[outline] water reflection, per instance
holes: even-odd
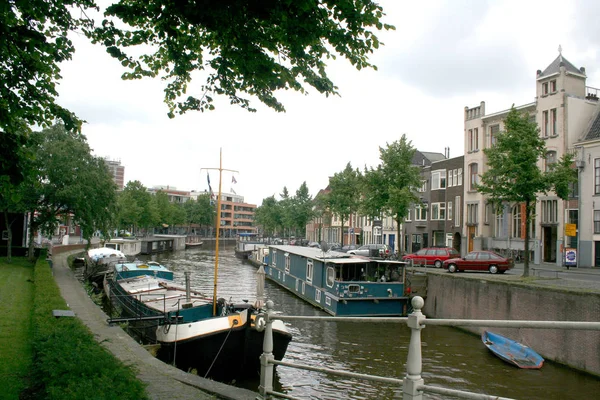
[[[597,398],[600,387],[600,379],[547,362],[541,370],[523,370],[508,365],[491,354],[481,342],[480,338],[453,328],[436,326],[422,329],[423,376],[427,384],[518,399],[568,399]],[[405,324],[295,321],[289,326],[294,336],[285,357],[287,361],[367,374],[400,378],[404,378],[410,332]],[[371,382],[282,367],[278,367],[274,384],[276,389],[302,399],[392,399],[399,389],[390,384]],[[223,249],[220,254],[217,296],[238,301],[245,299],[254,302],[256,290],[256,268],[235,258],[233,249]],[[153,257],[175,271],[175,279],[183,283],[185,269],[192,271],[192,285],[212,297],[214,269],[214,254],[208,250],[195,249]],[[267,280],[265,287],[266,298],[273,300],[277,310],[287,315],[327,315]],[[258,379],[234,384],[257,391]],[[442,399],[448,396],[427,395],[427,399]]]

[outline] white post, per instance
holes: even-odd
[[[260,396],[257,398],[265,400],[272,398],[266,391],[273,391],[273,380],[274,366],[270,361],[274,360],[273,351],[274,343],[273,345],[272,324],[271,316],[273,313],[274,305],[273,301],[269,300],[266,303],[266,324],[264,333],[263,348],[263,353],[261,356],[261,368],[259,392]]]
[[[423,400],[422,392],[418,388],[425,383],[421,377],[422,369],[421,336],[421,331],[425,326],[421,323],[427,318],[420,312],[425,303],[421,296],[416,296],[411,300],[414,311],[408,317],[407,324],[411,331],[411,336],[408,355],[407,366],[407,373],[403,383],[403,400]]]

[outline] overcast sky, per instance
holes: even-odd
[[[264,198],[281,193],[285,186],[292,195],[305,181],[312,196],[327,185],[328,177],[344,169],[348,162],[362,170],[364,166],[375,167],[379,162],[379,147],[398,140],[404,132],[417,150],[442,153],[449,146],[451,158],[463,154],[463,109],[486,101],[486,112],[491,113],[534,101],[536,71],[545,69],[558,55],[558,46],[562,44],[563,56],[578,67],[585,66],[589,86],[600,87],[600,26],[597,19],[600,14],[600,0],[556,1],[489,1],[431,0],[425,3],[385,0],[380,2],[387,14],[384,21],[396,26],[396,31],[378,33],[385,45],[375,52],[371,59],[380,69],[357,71],[340,59],[330,64],[329,76],[339,88],[341,97],[324,98],[313,90],[307,95],[288,91],[277,95],[288,110],[279,114],[253,101],[258,113],[249,113],[221,99],[215,111],[168,118],[160,80],[121,81],[122,66],[102,49],[76,37],[77,51],[72,61],[63,65],[59,102],[87,121],[82,129],[95,155],[120,160],[125,167],[125,181],[138,180],[146,186],[169,185],[180,190],[203,191],[208,188],[205,168],[219,167],[219,148],[223,153],[223,168],[239,171],[233,185],[231,173],[224,172],[222,190],[227,193],[232,189],[250,203],[260,205]],[[210,171],[213,190],[218,190],[218,172]],[[199,87],[205,79],[195,81]]]

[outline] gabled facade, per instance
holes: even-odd
[[[579,219],[580,231],[578,257],[580,265],[600,267],[600,104],[598,104],[581,140],[574,145],[577,150],[576,166],[578,170],[579,178],[578,184],[573,191],[573,208],[577,206],[577,200],[582,199],[579,203]],[[572,247],[577,248],[577,244],[575,240]],[[598,97],[594,91],[591,97]]]
[[[463,173],[464,157],[446,158],[449,154],[449,149],[445,156],[438,152],[435,160],[424,164],[421,173],[423,185],[419,191],[420,204],[416,204],[411,208],[403,226],[403,251],[407,253],[413,253],[425,247],[453,247],[460,251],[462,243],[461,233],[462,229]]]
[[[476,191],[475,187],[488,165],[483,149],[494,146],[494,135],[504,129],[503,122],[509,110],[486,115],[485,103],[481,102],[479,106],[465,109],[464,117],[465,175],[464,235],[467,251],[489,249],[523,257],[525,232],[524,209],[523,204],[506,204],[503,210],[496,213],[488,203],[486,197]],[[545,159],[539,161],[540,168],[547,168],[567,152],[574,151],[574,145],[580,138],[596,107],[597,99],[589,96],[584,67],[578,69],[560,54],[544,71],[538,70],[536,76],[536,96],[534,102],[516,107],[520,111],[527,113],[537,122],[541,136],[546,142],[547,153]],[[577,221],[577,202],[560,200],[553,192],[538,197],[536,206],[535,219],[531,226],[530,259],[535,263],[546,262],[562,264],[564,249],[573,244],[565,235],[565,224]]]

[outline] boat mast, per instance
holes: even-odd
[[[201,169],[213,170],[218,169],[219,173],[219,186],[217,200],[216,238],[215,251],[214,283],[213,300],[213,316],[216,316],[217,294],[218,267],[219,263],[219,242],[221,219],[221,204],[222,182],[222,171],[238,172],[239,171],[224,169],[222,167],[222,148],[220,148],[219,168],[203,168]]]

